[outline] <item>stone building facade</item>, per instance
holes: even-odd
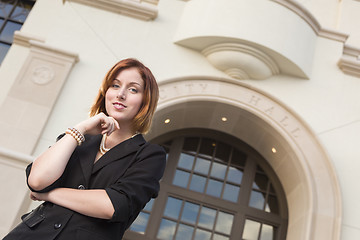
[[[232,239],[351,240],[360,238],[360,193],[351,186],[359,181],[360,157],[360,103],[358,95],[360,85],[360,0],[140,0],[37,0],[21,29],[14,32],[13,43],[0,66],[0,181],[2,193],[0,221],[0,237],[4,235],[19,222],[22,214],[36,206],[29,198],[24,173],[25,166],[55,141],[56,137],[67,128],[86,118],[91,105],[106,71],[118,60],[130,57],[138,58],[154,72],[160,88],[160,99],[151,131],[146,135],[146,139],[163,145],[168,152],[168,162],[158,199],[150,202],[126,234],[124,239]]]

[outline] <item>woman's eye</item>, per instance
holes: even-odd
[[[130,90],[129,88],[130,92],[134,93],[138,93],[138,90],[135,88],[130,88]]]
[[[111,87],[116,88],[118,88],[121,87],[117,84],[112,84]]]

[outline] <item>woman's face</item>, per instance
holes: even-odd
[[[140,109],[143,100],[144,88],[144,82],[141,77],[141,76],[136,68],[130,68],[121,71],[115,78],[110,86],[106,92],[105,99],[105,107],[108,114],[119,122],[121,129],[122,125],[124,126],[129,126],[136,115]]]

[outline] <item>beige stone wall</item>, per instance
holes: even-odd
[[[192,0],[188,1],[174,0],[148,1],[127,0],[125,6],[117,6],[117,12],[85,5],[84,1],[38,0],[0,68],[0,179],[0,187],[3,192],[14,197],[0,200],[1,221],[0,238],[4,235],[27,209],[31,208],[25,183],[24,170],[26,164],[52,144],[59,133],[85,118],[102,79],[108,69],[118,60],[128,57],[137,57],[152,69],[161,87],[161,98],[153,132],[148,137],[154,136],[167,129],[162,127],[162,116],[169,114],[183,120],[184,111],[171,112],[172,105],[196,114],[203,107],[195,102],[221,103],[208,118],[208,122],[187,121],[171,126],[168,130],[199,124],[234,134],[242,133],[257,150],[265,153],[268,146],[251,138],[265,132],[274,136],[273,141],[288,154],[276,159],[269,155],[268,158],[284,183],[292,212],[288,239],[298,239],[292,236],[305,236],[299,239],[334,239],[351,240],[360,238],[360,210],[358,206],[360,195],[353,186],[360,180],[359,173],[360,143],[357,138],[360,134],[360,102],[358,96],[360,85],[359,71],[360,61],[360,2],[355,0],[254,0],[250,1],[242,0]],[[222,126],[216,122],[216,116],[221,115],[223,110],[234,115],[232,125]],[[246,133],[233,130],[244,120],[250,126],[269,124],[263,129],[250,128]],[[147,11],[135,13],[151,16],[149,20],[136,16],[129,17],[129,7],[133,4]],[[305,132],[306,138],[297,139],[298,129],[292,125],[296,121]],[[270,118],[279,109],[285,109],[288,117]],[[289,173],[295,167],[298,171],[298,177],[290,178]],[[309,207],[309,211],[301,212],[294,206]],[[262,75],[256,75],[258,69],[262,70]],[[331,201],[323,203],[328,195]],[[250,64],[237,64],[249,60]],[[290,158],[289,165],[282,165]],[[320,223],[327,222],[325,229]],[[112,0],[105,3],[111,5]]]

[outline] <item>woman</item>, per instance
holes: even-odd
[[[28,185],[31,191],[30,196],[32,200],[46,201],[30,213],[23,216],[20,224],[4,238],[5,240],[28,239],[55,239],[59,240],[80,239],[121,239],[125,231],[131,224],[149,200],[157,196],[159,189],[159,181],[163,174],[165,166],[165,153],[162,147],[145,142],[142,133],[148,132],[158,99],[158,87],[155,79],[150,70],[137,60],[133,59],[126,59],[119,62],[109,70],[104,79],[95,102],[90,111],[90,118],[66,130],[66,134],[61,135],[56,143],[41,155],[31,164],[26,169]]]

